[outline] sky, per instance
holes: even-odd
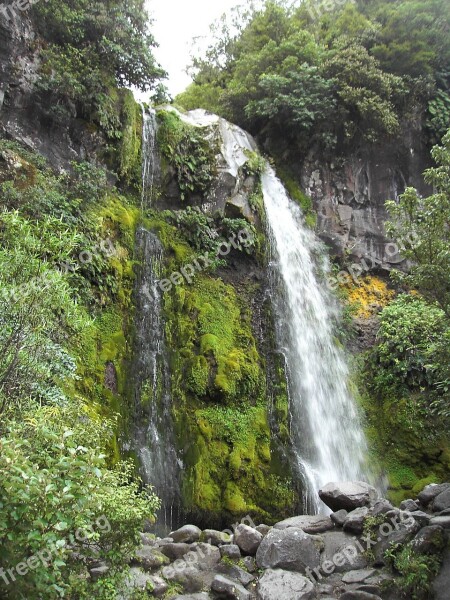
[[[241,3],[237,0],[147,0],[147,7],[154,22],[152,28],[153,35],[160,46],[154,52],[157,59],[165,70],[169,73],[169,79],[165,82],[170,92],[174,96],[184,90],[191,81],[184,71],[190,62],[190,48],[193,38],[200,36],[208,36],[210,24],[233,7]]]

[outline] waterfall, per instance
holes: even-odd
[[[320,512],[324,507],[317,495],[318,489],[328,482],[360,479],[363,475],[363,468],[366,445],[355,404],[348,387],[349,374],[343,352],[334,337],[334,325],[338,316],[337,305],[323,280],[329,267],[317,236],[304,224],[300,208],[292,201],[271,167],[267,166],[262,182],[271,252],[270,268],[273,284],[272,296],[275,310],[278,344],[285,358],[290,398],[291,422],[291,436],[299,470],[306,487],[305,512]]]
[[[153,486],[156,494],[162,501],[162,507],[158,519],[158,531],[165,534],[177,523],[175,513],[179,502],[179,468],[175,446],[171,410],[172,401],[170,383],[170,374],[166,347],[161,292],[157,284],[162,269],[163,249],[158,237],[141,225],[136,231],[136,252],[140,265],[136,279],[135,292],[135,346],[132,379],[134,406],[134,449],[138,457],[144,482]],[[148,113],[144,112],[142,147],[142,210],[151,206],[155,176],[158,172],[159,160],[156,147],[156,120],[154,112]]]

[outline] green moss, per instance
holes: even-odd
[[[133,93],[129,90],[121,90],[122,100],[122,114],[121,118],[122,126],[122,135],[119,150],[119,175],[129,184],[133,184],[138,188],[141,183],[141,160],[142,128],[143,124],[141,108],[134,98]]]
[[[317,223],[317,215],[314,210],[312,199],[305,194],[301,189],[299,185],[289,170],[284,166],[277,162],[277,174],[282,181],[290,197],[299,205],[302,210],[307,226],[314,229]]]

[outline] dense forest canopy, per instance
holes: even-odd
[[[202,107],[217,112],[264,138],[286,139],[302,151],[315,142],[333,151],[339,151],[361,139],[373,142],[385,136],[401,136],[402,123],[413,115],[426,115],[428,140],[433,143],[440,140],[450,124],[450,48],[448,42],[450,11],[446,0],[419,1],[415,0],[370,1],[359,0],[355,2],[319,3],[295,3],[289,8],[282,2],[269,2],[262,8],[241,12],[241,27],[237,16],[234,20],[225,18],[214,28],[216,39],[204,55],[195,58],[192,68],[194,82],[176,101],[187,109]]]

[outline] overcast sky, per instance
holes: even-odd
[[[184,90],[190,82],[189,77],[183,72],[190,61],[190,48],[193,38],[200,36],[208,36],[209,27],[212,22],[236,5],[242,3],[237,0],[147,0],[147,4],[150,14],[154,20],[152,30],[159,46],[155,51],[155,55],[163,67],[169,74],[169,79],[166,83],[173,96]]]

